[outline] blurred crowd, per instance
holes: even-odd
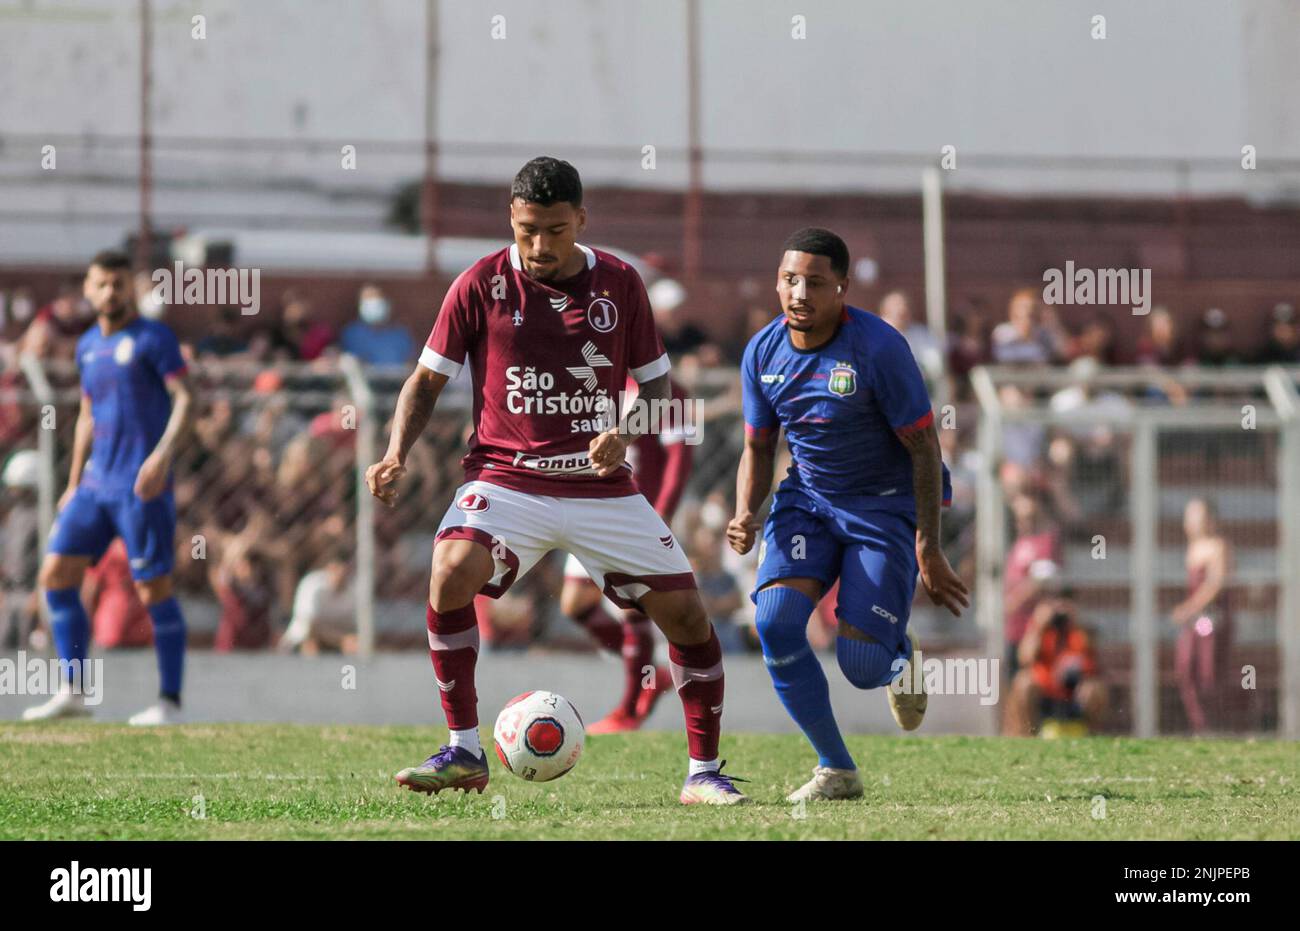
[[[355,318],[337,330],[323,320],[305,293],[285,291],[271,312],[245,318],[236,307],[219,309],[203,334],[182,342],[196,382],[199,410],[193,438],[177,464],[175,486],[179,517],[176,581],[182,596],[215,600],[218,617],[211,643],[216,650],[350,651],[356,649],[353,571],[358,410],[337,362],[343,352],[360,359],[376,392],[376,417],[386,417],[425,336],[398,322],[384,290],[370,283],[357,294]],[[941,342],[919,318],[909,294],[892,290],[874,303],[879,314],[905,336],[933,394],[956,405],[956,424],[939,431],[954,490],[953,505],[944,515],[944,546],[967,584],[974,582],[975,422],[970,371],[986,363],[1068,369],[1071,383],[1047,398],[1053,410],[1109,415],[1133,403],[1186,404],[1189,394],[1170,378],[1140,399],[1090,387],[1088,378],[1100,365],[1209,366],[1300,363],[1300,321],[1290,303],[1262,309],[1250,351],[1223,310],[1208,308],[1193,328],[1161,306],[1145,317],[1141,339],[1120,340],[1114,311],[1083,312],[1069,327],[1036,287],[1012,292],[1001,320],[980,300],[959,302]],[[1008,659],[1012,669],[1033,668],[1041,652],[1081,650],[1090,657],[1067,665],[1096,672],[1088,637],[1075,634],[1076,608],[1051,580],[1059,575],[1063,541],[1082,537],[1085,520],[1119,514],[1125,506],[1127,458],[1115,433],[1104,427],[1007,425],[999,477],[1012,513],[1006,580]],[[756,650],[750,598],[757,554],[739,558],[725,545],[723,531],[732,510],[735,460],[739,453],[740,381],[709,379],[739,363],[745,344],[777,311],[756,292],[742,295],[732,332],[710,334],[682,314],[687,295],[681,284],[662,277],[650,287],[651,306],[678,379],[690,396],[702,398],[705,442],[674,526],[694,565],[703,597],[728,650]],[[439,408],[458,415],[435,417],[411,455],[401,508],[376,508],[379,600],[423,602],[433,530],[461,476],[459,461],[467,435],[469,385],[451,384]],[[53,363],[72,363],[77,339],[93,321],[76,282],[69,281],[47,305],[37,307],[26,288],[0,295],[0,450],[32,446],[34,411],[17,402],[19,352]],[[5,478],[0,513],[0,647],[36,636],[34,491],[20,464]],[[561,577],[555,555],[501,599],[478,599],[485,644],[500,649],[537,644],[590,648],[587,638],[554,610]],[[116,545],[86,583],[96,642],[103,648],[145,645],[151,640],[147,615],[134,599],[123,550]],[[821,605],[809,636],[819,648],[834,644],[833,591]],[[151,300],[149,280],[137,282],[141,314],[164,319],[169,309]],[[1000,399],[1009,409],[1045,400],[1003,384]],[[407,639],[381,631],[381,645],[415,645],[423,640],[421,624],[410,624]],[[1097,713],[1099,699],[1077,699],[1079,716]]]

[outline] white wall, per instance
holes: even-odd
[[[981,4],[962,0],[702,0],[703,140],[706,148],[930,154],[951,143],[959,150],[954,185],[1012,190],[1166,190],[1173,172],[982,170],[977,156],[994,154],[1223,160],[1223,169],[1195,172],[1195,189],[1266,190],[1280,184],[1236,169],[1242,144],[1260,145],[1262,164],[1275,157],[1300,159],[1300,4],[1291,0],[1000,0]],[[420,0],[155,0],[155,132],[161,136],[357,140],[360,171],[341,179],[334,148],[316,154],[248,152],[159,157],[160,177],[237,182],[269,176],[311,178],[328,186],[383,187],[419,171],[419,155],[367,151],[363,139],[419,141],[423,127],[424,5]],[[451,177],[502,180],[535,150],[573,155],[589,180],[667,186],[685,178],[678,150],[685,144],[685,0],[441,0],[440,135],[450,143],[482,143],[501,150],[446,155],[443,171]],[[135,0],[0,0],[0,133],[133,133],[138,125],[137,23]],[[915,186],[915,169],[839,163],[808,167],[718,160],[707,166],[710,185],[796,188]],[[640,169],[640,146],[661,147],[658,171]],[[207,40],[190,39],[190,16],[207,15]],[[6,176],[25,169],[10,146],[0,164]],[[495,42],[490,35],[492,15],[505,15],[507,39]],[[1108,39],[1091,39],[1091,16],[1106,15]],[[791,39],[791,16],[807,16],[807,40]],[[582,152],[582,146],[624,147],[608,156]],[[111,163],[124,176],[134,169],[130,157]]]

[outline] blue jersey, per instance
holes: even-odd
[[[174,332],[161,322],[138,318],[106,338],[96,324],[81,337],[76,348],[82,391],[90,400],[94,429],[90,460],[86,465],[80,483],[90,490],[112,494],[132,491],[140,465],[155,448],[165,429],[171,410],[171,400],[164,380],[183,371],[185,366]]]
[[[905,338],[886,322],[867,311],[848,306],[832,339],[815,350],[800,350],[790,342],[783,314],[757,333],[747,345],[742,364],[743,404],[747,432],[784,429],[794,462],[780,489],[800,491],[831,506],[856,510],[882,510],[908,513],[915,520],[911,457],[898,435],[929,426],[934,418],[924,381]],[[946,504],[951,497],[947,467],[943,468],[943,497]]]

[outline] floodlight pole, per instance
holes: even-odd
[[[688,184],[684,203],[683,226],[683,271],[688,284],[695,282],[701,272],[702,246],[702,155],[700,138],[699,0],[687,0],[687,76],[688,110],[687,142],[688,148]]]
[[[436,272],[436,247],[438,232],[439,193],[437,179],[439,151],[437,136],[439,39],[439,25],[438,0],[426,0],[425,74],[424,164],[420,202],[420,217],[426,240],[425,272],[432,277]]]
[[[140,95],[139,99],[140,115],[139,150],[139,230],[137,236],[135,262],[137,270],[148,270],[152,263],[151,201],[152,195],[151,124],[150,120],[151,104],[151,58],[152,54],[151,15],[149,0],[140,0],[139,12],[140,20]]]

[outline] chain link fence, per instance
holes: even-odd
[[[1095,644],[1099,677],[1109,695],[1108,727],[1145,735],[1184,731],[1297,733],[1295,555],[1300,519],[1292,501],[1300,470],[1296,449],[1296,378],[1280,369],[1205,370],[1103,369],[1088,378],[1063,370],[991,367],[977,370],[973,379],[980,406],[980,456],[978,615],[992,652],[1001,653],[1016,672],[1017,647],[1040,619],[1035,613],[1043,603],[1064,597]],[[1214,598],[1196,597],[1206,585]]]

